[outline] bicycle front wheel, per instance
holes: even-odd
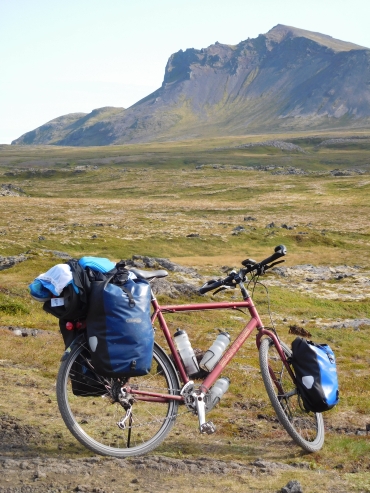
[[[176,419],[178,406],[178,402],[173,400],[163,403],[133,399],[131,414],[126,416],[126,410],[117,400],[112,403],[112,393],[107,390],[114,385],[114,379],[105,379],[93,372],[88,347],[86,342],[73,348],[67,359],[62,362],[58,375],[56,388],[58,405],[62,417],[68,429],[80,443],[95,453],[120,458],[145,454],[159,445],[169,433]],[[138,390],[171,395],[179,393],[179,380],[171,362],[168,357],[160,347],[155,343],[151,370],[148,375],[130,378],[129,383],[130,387]],[[85,373],[84,382],[81,386],[81,373]]]
[[[305,450],[309,452],[314,452],[320,450],[324,442],[324,425],[322,415],[318,413],[306,412],[297,392],[296,386],[283,363],[273,342],[270,338],[266,338],[261,341],[259,352],[261,373],[268,396],[281,424],[296,443]],[[291,350],[284,343],[280,343],[287,358],[291,357]]]

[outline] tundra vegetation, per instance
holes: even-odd
[[[232,492],[278,492],[290,479],[298,480],[304,492],[339,491],[370,491],[370,377],[369,373],[370,353],[370,247],[370,135],[368,131],[285,134],[87,148],[44,146],[0,146],[0,155],[0,387],[0,444],[3,470],[0,491],[126,491],[127,484],[136,491],[210,491],[217,487]],[[128,259],[134,255],[170,259],[173,263],[196,269],[197,276],[171,271],[168,281],[199,286],[206,279],[222,276],[228,268],[237,268],[245,258],[263,259],[281,242],[288,247],[286,263],[260,280],[269,290],[272,320],[283,340],[289,343],[296,337],[288,329],[295,325],[311,333],[314,341],[330,344],[337,356],[341,397],[339,406],[325,415],[326,441],[320,453],[306,454],[295,445],[276,421],[262,383],[254,340],[250,339],[225,373],[231,380],[230,390],[210,417],[218,428],[212,436],[199,436],[196,419],[181,413],[170,437],[147,457],[122,461],[94,457],[68,433],[58,413],[55,394],[55,380],[64,347],[56,319],[46,313],[28,294],[28,283],[51,266],[64,261],[56,252],[65,252],[74,258],[85,255],[104,256],[113,260]],[[219,328],[227,328],[235,336],[245,317],[236,311],[174,315],[167,318],[171,329],[182,328],[188,331],[195,348],[208,349]],[[267,325],[271,325],[265,287],[257,286],[254,297]],[[202,300],[194,293],[187,296],[178,292],[178,302]],[[172,301],[170,292],[159,294],[160,301]],[[235,292],[219,294],[220,299],[233,298]]]

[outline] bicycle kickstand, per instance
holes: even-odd
[[[212,434],[216,431],[216,428],[212,421],[205,422],[205,403],[204,399],[205,395],[202,391],[201,393],[194,393],[194,399],[199,421],[199,428],[201,433]]]

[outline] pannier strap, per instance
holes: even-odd
[[[155,278],[162,278],[168,276],[168,272],[165,270],[156,270],[146,271],[135,268],[129,268],[130,272],[134,273],[138,278],[149,280]]]
[[[120,287],[121,290],[125,292],[129,299],[129,306],[132,308],[136,306],[136,304],[134,300],[134,298],[130,290],[123,285],[127,282],[129,273],[126,269],[122,268],[121,270],[117,270],[119,271],[113,275],[109,276],[107,279],[106,284],[111,283],[115,285]]]
[[[123,286],[121,284],[120,287],[127,295],[129,299],[129,306],[132,308],[136,306],[136,304],[135,302],[132,294],[131,291],[130,291]]]

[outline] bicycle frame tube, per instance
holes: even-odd
[[[203,391],[207,391],[215,382],[223,370],[234,356],[249,336],[250,336],[254,329],[263,327],[261,320],[251,298],[248,298],[241,302],[234,302],[204,303],[180,305],[166,305],[160,306],[154,297],[151,302],[153,307],[152,324],[158,319],[162,331],[170,349],[176,367],[180,374],[182,382],[186,384],[189,380],[179,355],[176,349],[169,329],[164,318],[163,313],[175,313],[187,311],[196,311],[247,308],[251,316],[250,320],[211,372],[206,378],[199,388]],[[150,396],[155,399],[163,398],[166,400],[174,399],[179,400],[178,396],[152,394],[133,390],[133,394],[138,394]],[[145,400],[145,397],[140,398]]]
[[[203,392],[207,392],[209,389],[215,382],[229,362],[253,331],[255,329],[260,326],[260,319],[252,318],[247,324],[233,343],[230,347],[224,354],[220,360],[213,369],[200,386],[200,390]]]

